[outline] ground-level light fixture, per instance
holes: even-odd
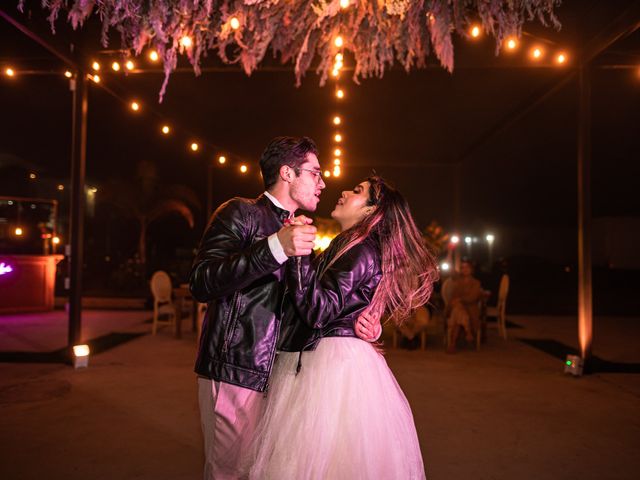
[[[84,368],[88,367],[89,356],[90,352],[89,346],[85,344],[80,344],[82,345],[77,345],[73,346],[73,365],[76,369],[80,368]]]
[[[584,365],[583,360],[580,356],[576,355],[568,355],[564,367],[564,373],[570,374],[574,376],[582,376],[583,370]]]

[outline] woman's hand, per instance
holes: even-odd
[[[299,216],[291,218],[292,219],[287,219],[283,222],[285,226],[307,225],[311,225],[314,221],[312,219],[303,215],[299,215]]]
[[[368,308],[363,312],[361,313],[355,323],[355,334],[361,339],[371,343],[377,341],[381,335],[382,331],[382,327],[380,321],[381,316],[379,312],[374,312],[372,309]]]

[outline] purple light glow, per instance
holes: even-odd
[[[13,271],[13,267],[10,265],[3,263],[5,262],[0,262],[0,276],[3,275],[10,273]]]

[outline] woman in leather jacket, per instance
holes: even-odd
[[[437,273],[434,258],[426,249],[406,202],[400,193],[378,176],[373,176],[342,194],[331,215],[343,228],[325,252],[312,261],[307,258],[290,260],[286,268],[287,292],[285,298],[285,314],[279,347],[280,353],[271,377],[266,409],[251,455],[251,479],[421,479],[425,477],[423,461],[410,407],[382,355],[370,344],[356,338],[354,327],[356,318],[368,308],[377,314],[384,312],[398,325],[414,309],[428,302]]]

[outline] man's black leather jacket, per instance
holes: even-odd
[[[255,200],[235,198],[220,206],[213,216],[203,236],[190,276],[190,290],[195,299],[208,305],[204,321],[195,368],[196,373],[209,378],[259,391],[265,391],[274,359],[277,339],[280,326],[280,313],[282,304],[284,268],[274,257],[269,247],[267,237],[280,229],[290,213],[277,207],[263,194]]]
[[[279,349],[285,351],[293,351],[314,350],[320,338],[337,336],[355,337],[354,324],[360,313],[369,306],[382,275],[380,250],[376,236],[369,236],[342,256],[320,276],[318,275],[336,254],[336,245],[332,244],[325,252],[312,261],[305,257],[298,268],[295,261],[288,260],[286,270],[286,281],[287,289]]]

